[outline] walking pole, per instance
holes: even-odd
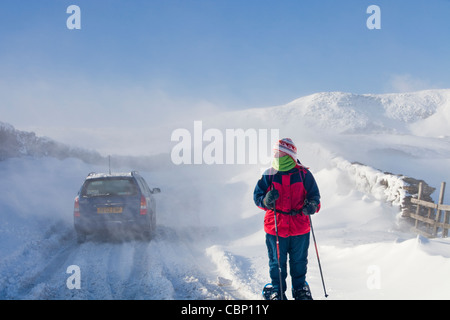
[[[280,300],[283,300],[283,292],[282,277],[280,261],[280,257],[279,240],[277,222],[277,218],[275,204],[274,205],[274,218],[276,237],[277,257],[278,266],[279,278],[280,296]]]
[[[311,228],[311,232],[313,237],[314,244],[318,262],[320,273],[325,297],[326,298],[328,297],[328,293],[327,295],[325,285],[320,260],[317,245],[314,233],[311,216],[309,215],[310,224]]]
[[[274,214],[274,220],[276,237],[276,241],[277,259],[279,276],[279,280],[280,296],[281,294],[280,300],[283,300],[283,292],[282,277],[280,261],[280,256],[279,241],[278,228],[277,223],[276,204],[276,199],[273,205],[275,207],[273,208]],[[274,190],[275,188],[273,184],[272,183],[271,190]]]

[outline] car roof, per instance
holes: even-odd
[[[91,172],[86,178],[86,180],[91,179],[105,178],[124,177],[133,177],[136,175],[138,175],[136,171],[131,171],[133,172],[117,173],[99,173]]]

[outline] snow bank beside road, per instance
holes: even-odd
[[[385,173],[370,167],[360,164],[352,163],[340,158],[336,158],[334,161],[337,168],[347,173],[348,178],[351,180],[352,187],[359,191],[363,192],[369,195],[374,196],[377,200],[389,202],[396,206],[401,206],[404,198],[406,197],[405,183],[402,176]]]

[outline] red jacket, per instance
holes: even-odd
[[[264,219],[264,229],[266,233],[276,235],[274,221],[274,211],[269,209],[264,206],[263,200],[267,192],[273,188],[277,189],[280,196],[276,203],[278,235],[282,237],[286,237],[307,234],[310,230],[310,224],[309,217],[300,212],[306,199],[316,201],[319,205],[318,212],[320,208],[320,193],[312,173],[306,168],[298,164],[296,167],[286,172],[278,171],[272,168],[268,169],[263,175],[256,185],[254,192],[254,201],[257,206],[266,211]],[[299,212],[293,216],[292,211]]]

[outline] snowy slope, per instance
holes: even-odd
[[[253,204],[252,191],[262,169],[260,165],[168,166],[141,172],[151,187],[160,187],[162,192],[157,199],[158,221],[157,236],[150,242],[94,239],[81,245],[76,244],[72,227],[73,199],[87,172],[106,170],[75,159],[34,158],[27,157],[8,159],[0,163],[0,299],[258,299],[262,286],[269,281],[266,252],[262,227],[263,213]],[[398,198],[401,191],[401,180],[390,177],[390,190],[385,190],[380,184],[384,170],[425,180],[434,187],[450,176],[450,134],[445,122],[450,116],[450,89],[402,94],[376,95],[357,95],[337,92],[319,93],[296,100],[287,105],[222,114],[217,117],[204,119],[204,128],[279,128],[281,136],[290,136],[299,148],[299,158],[314,173],[322,194],[322,211],[313,218],[329,299],[449,299],[450,243],[447,239],[424,239],[411,234],[399,215]],[[314,249],[311,245],[308,278],[315,299],[323,299],[322,287]],[[66,285],[70,265],[79,265],[81,272],[81,288],[69,290]],[[354,166],[351,161],[357,161],[366,165]],[[188,129],[193,123],[182,123]],[[172,145],[168,136],[168,149]]]

